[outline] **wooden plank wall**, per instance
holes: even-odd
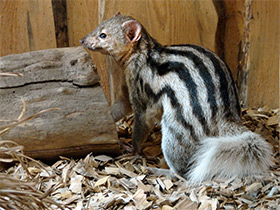
[[[245,0],[231,1],[209,0],[123,0],[67,0],[66,4],[67,32],[69,46],[80,46],[79,40],[97,26],[99,22],[110,17],[118,11],[124,14],[130,15],[141,21],[153,37],[163,44],[173,44],[190,43],[202,45],[216,52],[227,62],[239,84],[245,84],[246,88],[240,86],[244,103],[250,106],[258,107],[267,105],[273,108],[279,107],[279,0]],[[51,0],[0,0],[0,56],[16,53],[59,47],[56,41],[53,9]],[[108,85],[108,77],[104,57],[96,53],[91,53],[92,58],[97,65],[103,87],[108,100],[110,93]],[[247,22],[245,17],[250,18]],[[65,3],[65,0],[59,1]]]
[[[99,23],[99,0],[71,0],[67,2],[67,20],[68,26],[69,46],[81,46],[79,40],[89,33],[95,28],[96,28]],[[110,99],[110,93],[109,89],[108,76],[106,70],[105,57],[98,53],[94,53],[88,50],[87,50],[90,54],[94,62],[97,66],[98,72],[101,78],[101,84],[105,93],[107,99]]]
[[[178,0],[168,1],[148,0],[150,1],[110,0],[100,0],[100,10],[103,11],[101,15],[102,20],[109,18],[119,10],[122,14],[126,14],[134,17],[141,22],[153,37],[157,39],[160,43],[167,44],[174,44],[191,43],[203,45],[213,50],[215,49],[215,35],[218,17],[213,4],[212,1],[184,1]]]
[[[280,1],[252,1],[252,15],[250,39],[250,72],[248,80],[248,85],[247,106],[260,106],[268,105],[272,107],[279,107],[279,80],[280,40],[279,36],[280,32]]]
[[[18,1],[0,0],[0,56],[11,54],[20,53],[37,50],[52,48],[56,48],[56,42],[54,22],[53,15],[52,4],[51,0],[38,1],[30,0]]]

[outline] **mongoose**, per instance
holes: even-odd
[[[171,171],[176,173],[194,183],[198,183],[220,176],[224,177],[254,175],[261,174],[267,171],[272,164],[272,150],[270,145],[259,135],[247,129],[241,122],[241,111],[235,84],[231,72],[228,67],[217,55],[203,47],[192,44],[164,46],[151,37],[141,23],[129,16],[117,14],[99,25],[96,29],[80,40],[81,44],[91,50],[100,52],[112,56],[124,72],[129,94],[129,99],[132,105],[135,116],[135,121],[132,139],[136,153],[140,153],[142,143],[147,137],[155,122],[159,119],[162,127],[162,149],[164,157]]]

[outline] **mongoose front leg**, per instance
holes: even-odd
[[[121,98],[111,106],[111,110],[112,116],[115,122],[119,121],[122,118],[132,113],[132,109],[129,100],[123,99],[125,98]]]
[[[134,149],[135,153],[140,154],[142,149],[142,144],[147,138],[150,132],[151,128],[146,121],[145,116],[143,113],[139,114],[140,113],[135,113],[135,120],[134,125],[132,138],[132,142]]]

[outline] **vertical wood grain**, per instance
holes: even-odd
[[[67,7],[67,15],[68,19],[67,20],[68,28],[69,44],[72,46],[80,46],[79,40],[86,35],[95,28],[98,24],[98,0],[68,0],[66,1]]]
[[[239,60],[240,51],[242,51],[243,45],[242,41],[244,40],[246,24],[245,26],[245,0],[233,1],[229,1],[213,0],[219,17],[218,26],[215,37],[216,41],[216,53],[227,63],[231,70],[233,74],[234,79],[237,79]]]
[[[225,11],[226,9],[224,20],[226,23],[225,27],[223,55],[224,55],[224,59],[230,68],[233,74],[234,79],[237,79],[239,61],[240,57],[239,56],[245,43],[241,42],[246,39],[245,37],[247,32],[245,31],[246,27],[246,23],[245,21],[246,17],[245,12],[246,8],[245,7],[245,0],[240,0],[238,1],[224,1],[225,3]]]
[[[27,0],[23,1],[17,0],[13,1],[5,0],[1,0],[0,5],[0,56],[2,56],[10,54],[21,53],[34,50],[38,50],[50,48],[55,48],[56,44],[54,24],[53,17],[51,0],[45,0],[41,1],[35,0]]]
[[[79,40],[85,36],[90,32],[96,28],[99,22],[98,0],[66,0],[67,8],[67,17],[68,28],[69,46],[81,46]],[[106,70],[105,57],[99,53],[86,50],[88,51],[97,67],[98,73],[101,79],[101,84],[104,91],[107,99],[109,100],[110,96],[108,77]]]
[[[164,0],[144,0],[140,1],[120,0],[100,0],[103,6],[102,10],[102,20],[112,17],[118,10],[122,14],[129,15],[140,21],[153,37],[163,44],[183,44],[189,43],[202,45],[212,50],[215,50],[215,34],[217,26],[217,21],[218,19],[213,2],[210,0],[205,1],[205,0],[190,1],[174,0],[170,1]]]
[[[244,6],[243,21],[244,23],[242,27],[243,31],[243,35],[239,37],[241,39],[238,45],[238,53],[231,55],[233,56],[237,56],[237,86],[239,93],[239,99],[241,103],[241,106],[245,107],[247,102],[248,88],[248,78],[250,71],[250,36],[252,12],[252,0],[245,0],[244,2]],[[231,47],[234,49],[234,46]]]
[[[279,14],[280,2],[276,0],[271,0],[267,1],[252,1],[252,14],[250,36],[250,69],[248,85],[247,106],[261,107],[266,105],[272,108],[276,108],[279,107],[279,60],[280,38],[279,33],[280,27],[280,16]]]
[[[17,0],[16,2],[12,1],[4,0],[6,1],[0,1],[0,41],[1,39],[0,46],[1,56],[29,51],[28,35],[27,28],[27,8],[25,3],[21,4]]]
[[[28,29],[30,26],[30,30],[32,34],[34,42],[34,47],[29,46],[31,51],[52,48],[56,48],[56,42],[55,31],[53,13],[51,0],[30,0],[25,2],[29,4],[27,4],[27,12],[29,12],[30,18],[30,23],[28,19]],[[29,37],[31,37],[31,35],[29,32]]]

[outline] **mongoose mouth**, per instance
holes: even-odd
[[[93,44],[89,44],[86,40],[86,37],[80,40],[79,41],[83,47],[85,47],[92,51],[100,51],[101,49],[97,47],[96,48]]]
[[[98,52],[104,54],[109,54],[107,51],[102,48],[98,47],[94,48],[96,47],[94,47],[83,45],[85,47],[94,52]]]
[[[87,48],[92,51],[101,52],[99,53],[105,54],[106,53],[103,48],[97,47],[95,47],[86,43],[82,40],[80,40],[80,42],[82,45],[82,46]]]

